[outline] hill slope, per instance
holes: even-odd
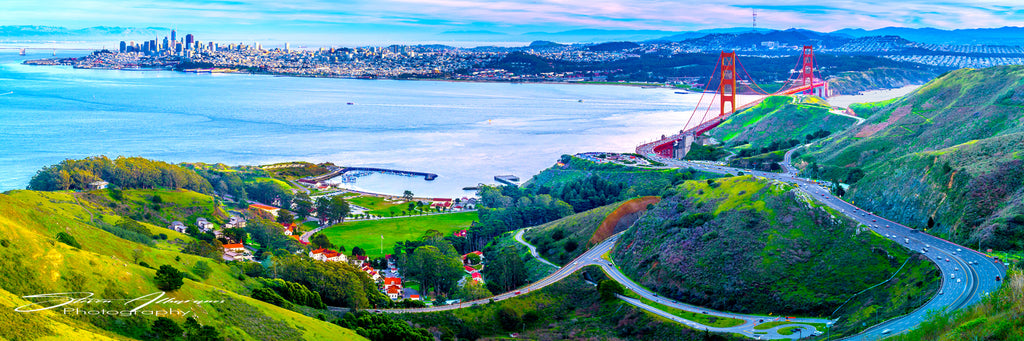
[[[56,310],[26,313],[13,312],[13,308],[29,304],[22,296],[50,293],[73,292],[94,292],[95,298],[116,299],[135,298],[160,291],[154,280],[156,266],[169,265],[187,272],[197,261],[206,261],[213,270],[207,279],[185,279],[182,288],[168,292],[166,296],[181,300],[210,300],[218,302],[179,305],[154,303],[150,306],[154,310],[173,308],[191,311],[201,324],[216,328],[222,336],[232,339],[283,340],[326,339],[363,339],[352,331],[244,296],[257,284],[241,274],[238,269],[197,256],[178,253],[164,241],[152,247],[119,238],[89,223],[101,219],[98,207],[84,208],[70,192],[13,191],[0,195],[0,297],[1,313],[0,334],[9,339],[24,340],[52,337],[74,337],[90,339],[151,339],[152,316],[143,315],[127,316],[79,315]],[[80,303],[67,306],[84,309],[125,310],[121,303],[99,304]],[[54,238],[59,232],[71,235],[80,247],[73,247]],[[135,264],[134,258],[137,253],[141,264],[145,262],[153,268]],[[185,320],[183,316],[169,316],[180,324]]]
[[[930,217],[937,227],[932,231],[961,243],[983,247],[1007,248],[1024,246],[1024,202],[1024,184],[1020,182],[1024,132],[1024,66],[1003,66],[983,69],[964,69],[951,72],[929,83],[905,97],[867,109],[873,113],[863,125],[853,127],[813,147],[802,157],[807,175],[853,183],[846,200],[910,226],[926,228]]]
[[[832,333],[854,331],[876,311],[880,317],[901,315],[926,302],[938,288],[940,279],[936,267],[919,255],[910,253],[830,209],[816,205],[806,195],[785,184],[744,176],[708,181],[688,181],[676,187],[677,194],[668,195],[622,236],[611,254],[624,272],[639,283],[666,296],[690,303],[728,311],[813,316],[828,316],[857,292],[886,280],[906,262],[906,267],[890,282],[855,298],[836,315],[840,320]]]
[[[647,204],[657,202],[659,197],[642,197],[600,207],[566,217],[531,228],[523,235],[526,240],[537,247],[538,253],[555,264],[564,265],[604,239],[616,232],[624,230],[633,224],[643,211]]]
[[[822,130],[833,132],[845,129],[856,121],[851,118],[838,115],[829,114],[829,107],[811,102],[803,103],[796,102],[792,96],[770,96],[758,105],[730,116],[725,122],[709,132],[710,136],[722,141],[756,141],[758,146],[766,146],[774,142],[784,142],[791,139],[804,141],[806,135]]]

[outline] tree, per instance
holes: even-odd
[[[233,242],[242,242],[246,239],[247,234],[243,228],[239,228],[230,228],[222,230],[222,235],[226,238]]]
[[[461,291],[461,298],[468,301],[473,300],[482,299],[493,296],[493,293],[487,289],[485,285],[471,280],[466,282]]]
[[[416,248],[408,260],[407,271],[411,277],[419,280],[426,293],[431,289],[438,293],[450,293],[459,279],[463,276],[463,266],[460,258],[451,246],[442,240],[440,245],[450,252],[444,252],[434,245],[425,245]]]
[[[153,195],[151,199],[151,202],[158,205],[163,203],[163,198],[159,195]]]
[[[403,193],[402,198],[406,201],[412,201],[414,197],[414,193],[409,190],[405,190]]]
[[[310,243],[317,248],[332,249],[336,246],[331,243],[326,235],[322,233],[315,233],[310,239]]]
[[[81,248],[81,246],[72,235],[64,232],[58,232],[56,236],[57,241],[68,245],[77,248]]]
[[[609,301],[616,298],[616,294],[622,295],[624,293],[624,289],[622,285],[616,281],[608,279],[606,279],[599,282],[598,287],[598,291],[602,300]]]
[[[172,340],[181,337],[184,331],[177,323],[170,319],[165,317],[158,317],[154,322],[151,328],[151,332],[157,340]]]
[[[354,256],[364,256],[366,251],[356,245],[355,247],[353,247],[351,254]]]
[[[142,258],[142,249],[134,249],[136,250],[132,250],[132,260],[135,264],[139,264],[139,260],[143,259]]]
[[[485,276],[489,279],[488,284],[494,292],[502,292],[511,290],[523,284],[527,281],[528,275],[525,263],[516,251],[515,247],[509,246],[498,251],[497,255],[493,259],[489,259],[488,264],[484,270]]]
[[[480,256],[474,253],[469,253],[466,258],[468,263],[473,265],[480,264],[481,260]]]
[[[930,229],[934,227],[935,223],[933,217],[929,217],[928,221],[927,222],[927,228]]]
[[[316,210],[319,218],[326,220],[329,223],[338,222],[342,221],[350,212],[350,208],[348,203],[340,194],[329,198],[325,197],[318,198],[316,202]]]
[[[161,265],[159,269],[157,270],[155,279],[158,289],[165,291],[173,291],[179,289],[183,284],[184,275],[180,271],[173,267],[168,265]]]
[[[281,224],[288,224],[294,222],[295,218],[289,211],[285,210],[279,210],[278,215],[276,219],[277,222]]]
[[[197,261],[193,267],[192,272],[204,279],[207,279],[212,272],[212,269],[207,262],[203,261]]]
[[[314,209],[314,205],[312,201],[308,195],[304,192],[300,192],[297,196],[294,201],[296,213],[297,217],[301,220],[305,220],[309,216],[310,212]]]

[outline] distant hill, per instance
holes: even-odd
[[[828,316],[857,292],[884,281],[906,262],[906,268],[897,274],[895,280],[857,296],[835,316],[839,321],[832,329],[832,336],[851,333],[862,328],[862,322],[874,321],[874,313],[882,320],[904,314],[927,302],[937,290],[941,281],[937,268],[925,258],[865,229],[839,213],[818,204],[789,185],[747,175],[703,181],[687,181],[664,195],[662,200],[620,237],[610,255],[629,277],[665,297],[714,309],[745,313],[809,316]]]
[[[608,42],[589,46],[587,50],[596,51],[618,51],[631,49],[636,48],[641,46],[637,43],[631,42]]]
[[[115,37],[119,39],[131,39],[163,37],[168,35],[171,29],[159,27],[136,28],[132,27],[113,27],[101,26],[78,29],[70,29],[65,27],[47,26],[26,26],[0,26],[0,41],[6,40],[11,41],[40,40],[44,39],[51,40],[91,40],[103,38],[108,39]]]
[[[902,98],[886,102],[851,106],[867,122],[844,131],[813,147],[801,158],[807,175],[852,183],[846,198],[867,209],[910,226],[927,229],[931,218],[934,227],[930,232],[952,240],[981,248],[1024,249],[1024,184],[1019,180],[1024,178],[1022,153],[1024,149],[1024,72],[1024,66],[1001,66],[983,69],[965,69],[949,72]]]
[[[978,44],[995,45],[1024,45],[1024,27],[1009,27],[944,30],[933,28],[912,28],[890,27],[872,30],[856,29],[842,29],[830,33],[838,35],[842,35],[856,38],[870,36],[895,35],[911,41],[932,44],[959,44],[974,45]]]

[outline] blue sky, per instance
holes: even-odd
[[[334,40],[443,41],[457,32],[497,32],[486,37],[492,40],[529,32],[553,32],[578,29],[651,30],[682,31],[727,27],[750,26],[752,9],[758,9],[758,27],[781,29],[794,27],[823,31],[831,31],[847,27],[871,29],[891,26],[908,27],[963,28],[1017,26],[1024,24],[1024,9],[1019,0],[836,0],[787,0],[757,1],[727,0],[497,0],[493,1],[447,0],[193,0],[167,1],[140,0],[1,0],[0,5],[0,25],[44,25],[77,28],[96,26],[172,27],[217,39]]]

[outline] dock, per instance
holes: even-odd
[[[334,178],[349,172],[359,171],[372,172],[378,172],[386,174],[409,176],[422,176],[427,181],[435,180],[438,176],[437,174],[431,173],[412,171],[399,170],[371,167],[345,167],[326,174],[308,178],[308,180],[314,183]]]
[[[518,184],[517,184],[520,180],[520,178],[514,175],[496,175],[495,177],[494,175],[494,180],[505,185],[518,186]]]

